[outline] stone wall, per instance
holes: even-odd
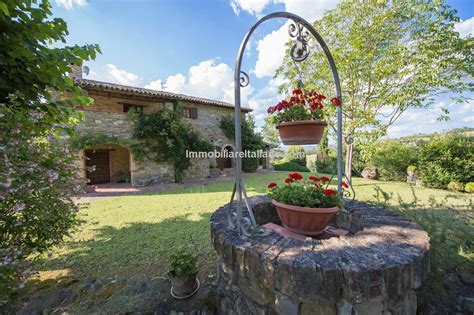
[[[228,227],[225,205],[219,209],[211,216],[211,237],[218,257],[217,266],[218,284],[217,288],[218,314],[286,314],[290,315],[323,314],[363,315],[388,314],[416,314],[417,304],[417,290],[428,276],[429,266],[429,236],[419,226],[398,214],[379,207],[360,202],[349,202],[333,223],[337,227],[344,227],[352,232],[347,236],[322,240],[308,238],[304,241],[283,237],[272,231],[263,229],[261,233],[248,237],[239,235]],[[276,217],[276,211],[269,198],[258,195],[251,200],[257,222],[265,221]]]
[[[84,120],[78,123],[76,130],[80,133],[87,134],[100,135],[104,134],[109,136],[113,136],[126,141],[130,140],[133,129],[133,124],[126,113],[110,112],[84,111]]]
[[[115,146],[114,150],[111,150],[109,154],[110,172],[110,176],[111,182],[124,182],[127,178],[129,182],[131,176],[130,171],[130,151],[126,148],[122,146]]]
[[[144,106],[144,112],[148,113],[159,108],[166,108],[170,110],[174,107],[171,102],[153,102],[141,100],[134,100],[89,93],[95,101],[91,106],[85,107],[83,112],[85,117],[84,121],[80,122],[77,127],[78,132],[96,135],[106,135],[115,137],[122,141],[125,146],[131,139],[131,134],[133,130],[133,123],[123,111],[123,103],[140,105]],[[130,169],[131,175],[131,181],[134,186],[142,186],[150,184],[170,182],[174,181],[173,167],[165,163],[156,163],[148,161],[140,161],[135,158],[132,152],[127,165],[124,152],[118,151],[110,154],[117,158],[111,168],[111,182],[123,180],[124,171]],[[232,141],[226,138],[219,126],[219,122],[222,117],[233,114],[233,109],[214,106],[181,102],[182,106],[197,108],[197,119],[182,118],[193,126],[200,132],[213,144],[221,147],[232,146]],[[185,173],[185,180],[206,178],[210,176],[210,161],[205,159],[192,159],[190,168]],[[83,158],[78,164],[84,164]]]

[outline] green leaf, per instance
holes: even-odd
[[[2,11],[5,16],[10,16],[10,13],[6,4],[2,2],[1,4],[0,2],[0,10]]]

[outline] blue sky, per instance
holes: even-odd
[[[149,88],[160,89],[163,81],[167,91],[199,96],[233,102],[233,69],[240,42],[250,26],[261,16],[276,11],[290,11],[310,20],[320,18],[325,11],[334,8],[339,1],[335,0],[263,0],[259,1],[239,0],[194,0],[166,1],[138,0],[133,1],[117,0],[55,0],[53,11],[55,16],[62,17],[68,24],[69,31],[68,44],[98,43],[102,51],[95,61],[87,63],[91,71],[87,78]],[[282,20],[265,23],[252,38],[242,67],[251,75],[251,84],[242,91],[243,104],[253,108],[258,127],[262,124],[265,109],[280,99],[276,89],[281,81],[272,78],[275,68],[280,64],[283,52],[282,46],[288,35]],[[474,102],[452,106],[447,99],[440,98],[431,110],[411,110],[405,113],[389,131],[390,138],[422,132],[430,132],[467,126],[474,126]],[[451,0],[447,3],[456,9],[461,20],[456,29],[464,36],[474,33],[474,2],[470,0]],[[442,105],[451,111],[451,119],[447,122],[435,121]]]

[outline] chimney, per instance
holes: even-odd
[[[73,79],[82,79],[82,62],[81,60],[80,65],[72,64],[71,63],[71,68],[70,77]]]

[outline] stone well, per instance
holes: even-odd
[[[429,272],[429,236],[419,226],[398,214],[379,207],[356,201],[349,201],[331,225],[350,231],[347,236],[322,240],[308,238],[304,241],[284,237],[267,229],[264,234],[248,237],[239,235],[227,227],[226,206],[217,209],[211,218],[211,231],[214,247],[217,253],[218,284],[217,293],[219,314],[376,314],[415,314],[417,306],[416,292]],[[255,196],[251,201],[257,222],[261,225],[269,222],[278,223],[277,211],[266,196]]]

